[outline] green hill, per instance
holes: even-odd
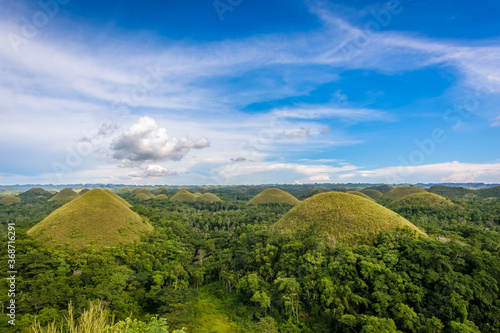
[[[139,193],[134,196],[134,199],[138,200],[143,201],[151,199],[152,198],[144,193]]]
[[[132,207],[132,205],[127,201],[123,198],[117,194],[109,190],[105,189],[104,191],[105,191],[112,196],[121,202],[126,206],[128,207]]]
[[[141,194],[148,197],[148,199],[154,198],[155,196],[151,191],[144,189],[136,189],[132,191],[132,195],[133,193],[136,198],[137,196],[137,195]],[[143,197],[142,195],[141,197]]]
[[[114,246],[118,244],[139,240],[142,233],[150,231],[154,228],[134,212],[111,192],[95,189],[64,205],[53,212],[43,220],[27,231],[28,235],[37,239],[48,246],[52,246],[58,244],[67,245],[73,248],[82,248],[88,244],[93,244],[99,248],[105,246]]]
[[[222,201],[217,195],[210,193],[205,193],[197,196],[195,196],[195,201],[198,202],[206,202],[211,203],[218,202],[222,202]]]
[[[64,189],[56,194],[48,200],[49,202],[56,201],[70,201],[79,197],[78,193],[77,193],[71,189],[67,188]]]
[[[165,187],[161,187],[157,189],[153,192],[157,195],[163,194],[167,195],[169,192]]]
[[[154,199],[161,200],[167,200],[168,198],[169,197],[164,194],[158,194],[160,195],[156,195]]]
[[[396,200],[404,197],[405,196],[416,193],[425,193],[426,191],[420,188],[415,187],[411,186],[401,186],[403,187],[398,187],[393,189],[389,192],[384,195],[384,198],[387,199],[392,200]]]
[[[457,187],[438,185],[436,185],[431,187],[426,191],[448,198],[464,197],[468,194],[472,193],[476,193],[476,191],[469,189],[468,189],[461,187]]]
[[[357,191],[350,191],[346,192],[346,193],[359,196],[366,199],[371,200],[373,201],[374,199],[367,195],[361,192]]]
[[[37,201],[42,200],[46,201],[47,200],[53,196],[53,194],[48,192],[41,188],[33,188],[29,190],[22,193],[18,195],[21,200],[25,202],[33,202]]]
[[[128,188],[123,188],[119,190],[118,193],[121,194],[127,194],[133,192]]]
[[[383,197],[384,194],[381,192],[377,190],[371,189],[366,189],[361,192],[366,195],[375,200],[377,200]]]
[[[195,199],[195,195],[192,193],[185,189],[182,189],[176,193],[170,200],[170,201],[175,202],[193,202]]]
[[[300,201],[289,193],[284,191],[280,189],[272,188],[274,189],[267,189],[263,191],[251,199],[247,204],[251,205],[254,204],[280,203],[285,203],[294,205],[299,203]]]
[[[387,207],[397,212],[408,209],[417,210],[436,211],[455,206],[453,202],[439,195],[432,193],[415,193],[406,196],[400,199],[394,201],[390,203]]]
[[[80,196],[90,191],[89,189],[85,188],[83,190],[82,188],[79,192],[78,190],[78,193]]]
[[[424,235],[418,228],[405,219],[394,212],[370,200],[351,194],[336,192],[329,192],[316,195],[303,201],[294,207],[277,222],[271,226],[271,230],[278,232],[293,232],[312,228],[317,235],[331,238],[336,244],[355,245],[371,241],[382,231],[407,226]]]
[[[477,190],[477,194],[482,197],[500,197],[500,186],[496,186],[494,187],[481,189]]]
[[[20,203],[22,201],[19,197],[13,196],[5,196],[7,197],[3,197],[0,201],[1,204],[5,204],[8,205],[16,203]]]
[[[390,185],[384,184],[380,185],[377,185],[369,187],[368,187],[364,190],[375,190],[380,192],[384,194],[390,192],[394,187]]]

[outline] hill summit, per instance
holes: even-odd
[[[254,204],[280,203],[292,204],[293,205],[298,204],[300,201],[289,193],[284,191],[280,189],[273,188],[271,189],[267,189],[263,191],[251,199],[247,204],[251,205]]]
[[[416,193],[425,193],[427,192],[423,189],[417,187],[409,186],[403,186],[401,187],[397,187],[393,189],[389,192],[384,195],[385,200],[386,199],[393,200],[397,200],[402,198],[408,195]]]
[[[139,240],[142,233],[153,230],[152,226],[131,210],[126,202],[110,191],[94,189],[64,205],[53,212],[43,220],[28,230],[28,235],[37,239],[48,246],[59,244],[79,249],[88,244],[93,244],[99,248],[105,246],[114,246],[118,244]]]
[[[280,232],[293,232],[312,228],[315,233],[320,236],[325,236],[333,240],[336,244],[357,245],[371,241],[382,231],[393,229],[399,227],[409,227],[423,235],[424,233],[411,223],[394,212],[370,200],[352,194],[337,192],[320,193],[305,200],[293,208],[277,222],[271,226],[271,229]]]
[[[54,201],[70,201],[79,197],[79,194],[72,190],[73,189],[66,188],[61,191],[57,193],[52,197],[48,200],[49,202]]]

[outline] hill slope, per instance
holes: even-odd
[[[298,230],[305,230],[311,227],[317,235],[333,238],[336,244],[356,245],[373,240],[379,232],[399,227],[407,226],[424,235],[418,228],[402,217],[390,210],[370,200],[346,193],[334,192],[329,192],[316,195],[303,201],[288,212],[277,222],[271,226],[272,230],[279,232],[294,232]]]
[[[396,200],[404,197],[405,196],[415,193],[425,193],[426,191],[420,188],[415,187],[411,186],[401,186],[403,187],[398,187],[393,189],[389,192],[384,195],[384,198],[387,199],[392,200]]]
[[[217,195],[210,193],[203,193],[205,194],[201,194],[195,197],[195,201],[198,202],[206,202],[211,203],[218,202],[222,202],[222,201]]]
[[[383,197],[384,194],[381,192],[377,190],[370,189],[366,189],[362,191],[362,193],[370,197],[375,200],[377,200]]]
[[[187,190],[186,189],[182,189],[176,193],[170,200],[170,201],[175,202],[193,202],[195,199],[195,195]]]
[[[77,193],[71,189],[67,188],[64,189],[56,194],[48,200],[49,202],[56,201],[70,201],[79,197],[80,197],[78,193]]]
[[[285,203],[294,205],[299,203],[300,201],[289,193],[282,190],[273,188],[274,189],[267,189],[263,191],[251,199],[247,204],[251,205],[254,204],[281,203]]]
[[[369,196],[368,195],[358,191],[350,191],[346,192],[346,193],[359,196],[366,199],[374,201],[374,199]]]
[[[0,201],[1,204],[5,204],[8,205],[16,203],[20,203],[22,201],[19,197],[13,196],[5,196],[7,197],[3,197]]]
[[[29,230],[27,234],[50,246],[57,244],[68,245],[72,248],[82,248],[88,244],[93,244],[99,248],[105,246],[114,246],[118,244],[139,240],[141,234],[154,228],[146,222],[113,194],[109,191],[94,189],[59,208]]]
[[[404,209],[423,210],[421,209],[434,211],[443,209],[454,206],[453,202],[439,195],[432,193],[414,193],[392,202],[387,206],[390,209],[397,211]]]

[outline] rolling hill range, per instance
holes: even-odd
[[[404,197],[405,196],[415,193],[425,193],[426,191],[420,188],[411,186],[401,186],[403,187],[398,187],[393,189],[384,195],[384,198],[387,199],[392,200],[396,200]]]
[[[291,204],[293,205],[298,204],[300,201],[289,193],[284,191],[280,189],[273,188],[271,189],[267,189],[258,194],[250,200],[247,204],[251,205],[256,204],[281,203]]]
[[[37,239],[48,246],[61,245],[68,245],[73,248],[82,248],[88,244],[92,244],[98,248],[105,246],[112,246],[123,243],[139,240],[141,235],[145,232],[152,231],[153,227],[129,208],[129,204],[110,191],[94,189],[64,205],[53,212],[43,220],[28,230],[28,235]]]
[[[394,212],[370,200],[355,195],[338,192],[329,192],[316,195],[303,201],[288,212],[277,222],[270,227],[273,231],[291,233],[300,230],[306,230],[310,228],[318,235],[332,238],[336,244],[355,245],[371,241],[382,231],[403,227],[409,227],[424,235],[418,228],[405,219]]]

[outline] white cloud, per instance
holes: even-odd
[[[170,171],[163,167],[158,165],[148,165],[142,174],[132,174],[129,176],[136,178],[154,178],[170,176],[177,175],[178,173],[174,171]]]
[[[203,137],[196,140],[193,140],[185,136],[178,139],[169,137],[165,128],[160,128],[154,119],[147,117],[141,117],[138,123],[134,124],[113,141],[112,149],[115,151],[113,155],[114,158],[121,161],[136,162],[168,160],[172,160],[176,161],[180,160],[192,149],[200,149],[208,147],[209,143],[207,139]]]

